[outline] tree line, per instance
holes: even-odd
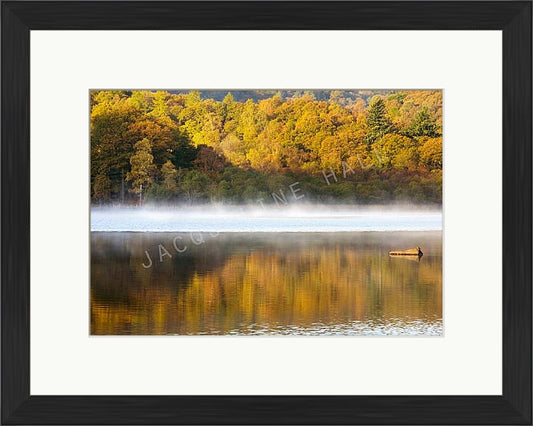
[[[101,90],[91,92],[91,199],[94,204],[117,203],[139,204],[147,201],[201,203],[210,202],[243,203],[272,200],[271,193],[283,194],[294,183],[309,202],[359,202],[363,203],[397,201],[440,203],[442,198],[442,92],[437,90],[403,91],[254,91],[218,92],[121,91]]]

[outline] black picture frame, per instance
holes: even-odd
[[[531,80],[531,1],[315,1],[285,2],[212,1],[190,2],[164,1],[6,1],[2,3],[1,126],[1,367],[2,424],[341,424],[532,424],[532,379],[531,206],[532,159]],[[30,388],[30,30],[194,30],[207,29],[230,30],[258,29],[277,30],[502,30],[503,34],[503,387],[502,396],[135,396],[31,396]]]

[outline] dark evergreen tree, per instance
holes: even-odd
[[[391,126],[390,122],[387,116],[387,112],[385,104],[381,96],[376,96],[371,99],[368,109],[367,120],[368,131],[367,140],[368,143],[372,143],[383,136],[390,130]]]
[[[426,107],[422,107],[422,109],[416,114],[411,123],[409,127],[408,131],[411,136],[424,136],[433,137],[437,136],[437,126]]]

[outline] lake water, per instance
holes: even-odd
[[[181,215],[166,211],[153,215],[146,209],[109,212],[105,209],[93,209],[91,221],[91,235],[91,334],[98,335],[365,335],[442,335],[442,242],[440,212],[421,212],[417,220],[417,212],[385,213],[372,217],[371,212],[294,212],[278,218],[264,214],[227,217],[222,213],[210,217],[207,211],[200,217],[187,213]],[[420,246],[425,255],[421,258],[395,258],[387,256],[390,250],[410,248]],[[220,233],[195,231],[225,231]],[[172,232],[162,232],[169,227]]]
[[[236,207],[172,208],[92,208],[91,213],[91,230],[101,232],[272,232],[349,232],[396,231],[429,231],[442,229],[442,216],[440,211],[431,210],[421,211],[405,209],[395,209],[387,210],[372,208],[361,208],[357,209],[344,207],[310,206],[289,207],[285,206],[278,208],[240,208]]]

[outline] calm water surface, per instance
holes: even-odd
[[[440,231],[412,232],[369,232],[227,233],[213,234],[207,233],[91,232],[91,335],[198,335],[202,334],[379,335],[442,335],[442,237]],[[420,259],[388,257],[388,250],[409,248],[420,245],[425,255]]]

